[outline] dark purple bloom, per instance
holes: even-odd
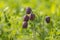
[[[34,20],[35,18],[35,14],[31,13],[29,18],[31,19],[29,20]]]
[[[27,28],[28,24],[26,21],[24,21],[22,26],[23,28]]]
[[[24,21],[28,21],[29,20],[29,16],[27,15],[24,16]]]
[[[28,7],[26,9],[26,14],[30,14],[32,10],[30,9],[32,8]]]
[[[49,23],[50,23],[50,17],[48,15],[46,18],[46,22]]]

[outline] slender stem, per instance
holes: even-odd
[[[31,22],[32,32],[33,33],[32,36],[33,40],[36,40],[36,34],[35,27],[35,23],[33,21],[33,25]]]
[[[35,26],[35,22],[33,25],[33,36],[34,38],[32,39],[36,40],[36,35]]]

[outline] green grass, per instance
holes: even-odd
[[[0,40],[60,40],[60,0],[0,0]],[[25,8],[27,7],[31,7],[32,10],[35,15],[36,16],[34,21],[29,21],[28,24],[28,28],[27,29],[23,29],[22,26],[23,21],[23,17],[26,13],[26,9]],[[46,23],[45,18],[47,17],[45,16],[50,16],[51,20],[50,23]]]

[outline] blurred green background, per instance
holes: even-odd
[[[0,0],[0,40],[60,40],[60,0]],[[23,21],[23,17],[26,13],[26,7],[31,7],[31,8],[33,12],[36,16],[36,20],[32,22],[31,21],[31,25],[29,20],[28,27],[27,29],[23,29],[22,26]],[[45,18],[46,16],[50,16],[51,17],[51,21],[48,25],[45,21]],[[32,26],[33,24],[34,26],[35,27]]]

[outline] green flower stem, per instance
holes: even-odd
[[[32,31],[33,35],[32,36],[33,40],[36,40],[36,31],[35,27],[36,23],[35,25],[34,20],[32,24],[31,22]]]

